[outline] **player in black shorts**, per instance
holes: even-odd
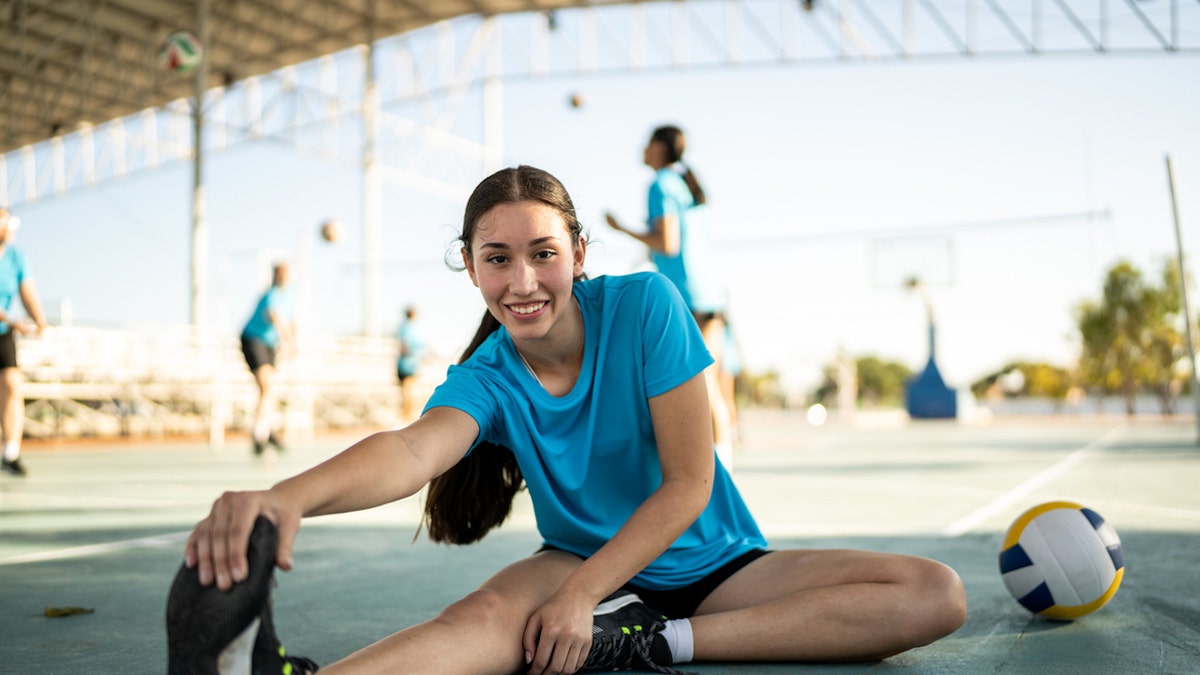
[[[41,335],[46,324],[40,301],[37,295],[29,265],[21,251],[11,245],[21,221],[5,207],[0,207],[0,431],[3,457],[0,470],[16,476],[25,476],[28,472],[20,458],[24,416],[24,399],[21,392],[24,376],[17,363],[15,334]],[[11,315],[13,299],[18,296],[31,321],[17,319]]]

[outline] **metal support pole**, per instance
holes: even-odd
[[[208,279],[209,231],[206,216],[206,195],[203,170],[204,159],[203,140],[205,92],[209,70],[209,59],[207,49],[209,33],[208,28],[209,0],[199,0],[196,4],[196,36],[201,46],[201,59],[195,70],[193,82],[192,123],[192,137],[193,171],[191,219],[192,223],[190,316],[193,339],[202,351],[208,347],[207,293]],[[214,380],[211,407],[209,413],[209,442],[211,447],[221,447],[224,442],[225,422],[222,384]]]
[[[198,332],[207,323],[206,306],[207,276],[209,232],[206,217],[206,199],[203,172],[203,155],[204,95],[208,72],[208,52],[202,51],[201,59],[194,76],[192,115],[193,135],[193,175],[191,219],[192,223],[190,319],[194,332]],[[199,0],[196,4],[196,25],[197,37],[203,51],[207,44],[209,0]]]
[[[378,140],[379,136],[379,99],[375,77],[375,21],[377,2],[371,0],[368,37],[364,58],[365,77],[363,103],[363,251],[363,336],[380,336],[378,305],[380,281],[381,233],[381,181]]]
[[[503,61],[501,47],[502,31],[494,29],[495,17],[486,19],[492,36],[488,46],[489,53],[486,63],[486,74],[483,82],[482,115],[483,165],[485,176],[502,168],[503,158],[503,82],[499,64]]]
[[[1170,155],[1166,155],[1166,162],[1169,192],[1171,197],[1180,279],[1180,287],[1183,313],[1185,318],[1186,336],[1191,366],[1192,388],[1192,397],[1195,409],[1195,417],[1197,425],[1197,444],[1200,445],[1200,375],[1198,377],[1195,342],[1193,334],[1195,319],[1191,312],[1188,299],[1180,218],[1176,194],[1173,164]]]

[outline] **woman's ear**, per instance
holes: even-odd
[[[573,278],[579,278],[583,273],[586,254],[587,243],[583,236],[578,236],[576,245],[573,248]]]
[[[473,284],[478,288],[479,284],[476,276],[476,272],[472,261],[466,246],[461,247],[461,253],[465,269],[466,269]]]

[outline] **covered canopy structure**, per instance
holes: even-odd
[[[379,39],[466,15],[496,16],[501,14],[640,3],[617,0],[0,0],[0,154],[88,125],[93,125],[193,95],[196,89],[223,86]],[[872,55],[863,48],[872,42],[895,56],[913,56],[913,25],[928,35],[940,32],[951,51],[969,56],[987,52],[985,25],[996,25],[1017,50],[1028,54],[1049,53],[1063,47],[1047,40],[1053,34],[1072,35],[1075,48],[1101,54],[1129,50],[1168,52],[1195,50],[1185,33],[1193,28],[1200,4],[1193,0],[972,0],[950,3],[938,0],[794,0],[814,19],[829,27],[814,39],[828,43],[833,59]],[[155,56],[163,38],[175,30],[193,31],[203,40],[207,61],[197,79],[162,71]]]
[[[0,154],[185,98],[201,102],[209,90],[364,44],[368,49],[364,104],[365,298],[364,334],[378,334],[378,322],[373,310],[378,283],[377,261],[379,181],[376,152],[378,99],[373,96],[374,69],[370,51],[378,39],[469,14],[492,15],[515,12],[546,11],[585,4],[606,3],[559,0],[121,0],[64,2],[56,0],[10,0],[0,5]],[[208,245],[203,169],[204,106],[192,104],[193,159],[191,323],[197,328],[206,325]],[[165,36],[178,30],[193,32],[203,47],[204,57],[191,75],[182,75],[162,68],[156,55]]]
[[[192,95],[197,85],[194,79],[167,72],[158,66],[156,53],[164,37],[175,30],[191,31],[201,37],[207,59],[200,87],[227,86],[240,80],[442,21],[470,14],[495,15],[503,13],[548,10],[584,5],[615,4],[607,0],[266,0],[2,0],[0,10],[0,154],[90,124],[96,124]]]
[[[271,73],[358,46],[364,47],[361,100],[354,101],[362,134],[364,335],[378,334],[380,159],[380,109],[372,51],[379,40],[463,17],[485,17],[467,49],[438,48],[414,65],[416,70],[451,73],[446,89],[462,88],[481,81],[494,92],[500,79],[514,75],[540,76],[571,71],[590,73],[704,66],[959,57],[1131,52],[1196,53],[1200,0],[681,0],[649,2],[610,0],[0,0],[0,201],[12,205],[96,182],[100,160],[107,150],[116,175],[124,175],[123,129],[115,128],[117,138],[95,152],[91,129],[138,113],[191,104],[190,152],[173,154],[193,161],[191,323],[205,326],[208,251],[203,172],[207,101]],[[161,69],[156,55],[165,36],[181,29],[197,35],[206,56],[193,73],[181,74]],[[500,161],[494,142],[502,125],[484,111],[484,144],[488,161]],[[500,18],[525,15],[535,18],[528,30],[505,32]],[[579,10],[588,20],[555,22],[557,10]],[[158,158],[160,141],[142,141]],[[485,107],[497,98],[484,92]]]

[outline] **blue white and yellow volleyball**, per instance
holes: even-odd
[[[1116,592],[1124,576],[1123,550],[1115,529],[1093,510],[1070,501],[1052,501],[1030,508],[1017,518],[1006,532],[999,557],[1000,572],[1007,589],[1020,604],[1033,613],[1055,620],[1074,620],[1097,610],[1106,604]]]
[[[168,35],[161,44],[158,53],[158,59],[161,67],[171,72],[185,73],[192,70],[199,65],[202,59],[202,48],[198,39],[190,33],[185,31],[175,31]]]

